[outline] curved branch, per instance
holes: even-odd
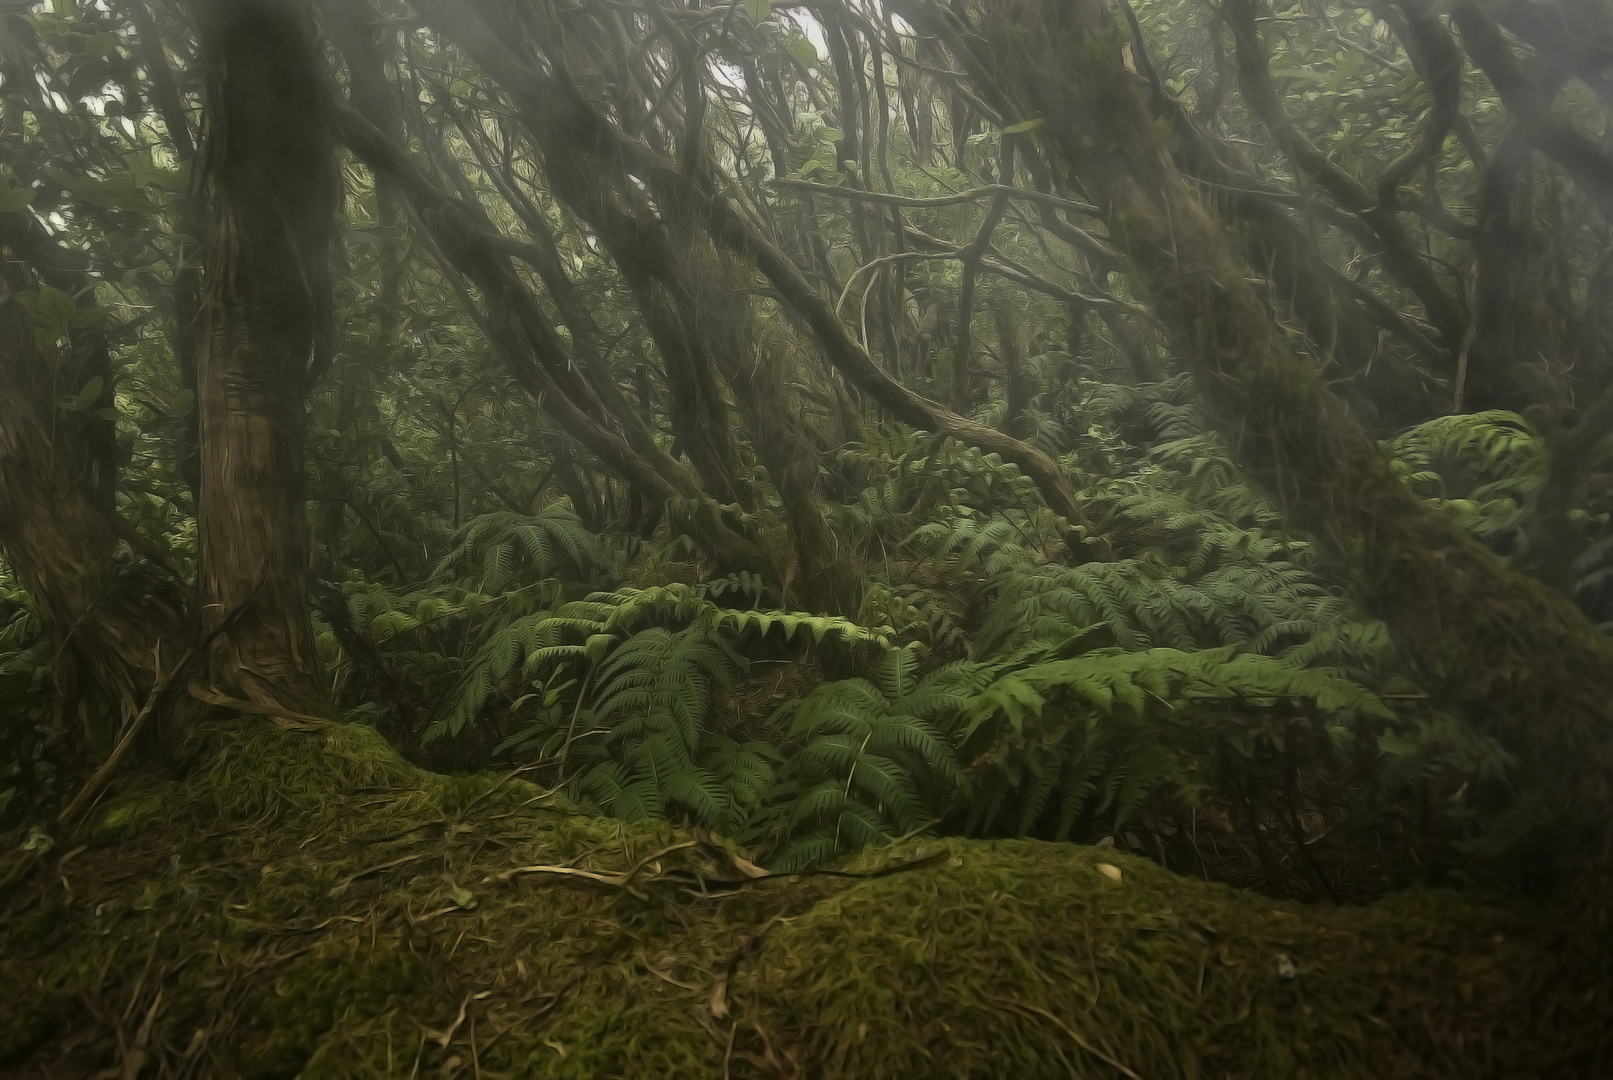
[[[1406,21],[1405,45],[1414,65],[1430,91],[1433,102],[1424,121],[1418,142],[1385,168],[1378,178],[1377,195],[1380,206],[1390,208],[1396,204],[1398,188],[1414,171],[1433,159],[1454,127],[1460,112],[1462,84],[1462,54],[1451,35],[1439,20],[1434,0],[1404,0],[1399,7]]]
[[[1271,79],[1269,64],[1256,27],[1254,0],[1228,0],[1225,10],[1235,38],[1239,81],[1245,99],[1299,171],[1309,176],[1349,212],[1359,218],[1381,244],[1381,257],[1390,274],[1419,298],[1429,321],[1437,328],[1453,355],[1465,332],[1467,321],[1456,301],[1438,283],[1414,241],[1394,215],[1376,196],[1333,162],[1289,121]]]
[[[1613,155],[1579,132],[1553,110],[1549,100],[1530,79],[1493,20],[1473,2],[1465,2],[1454,9],[1453,18],[1476,65],[1486,74],[1510,113],[1517,119],[1530,143],[1561,166],[1608,221],[1613,223]]]
[[[999,184],[984,185],[954,194],[931,197],[914,197],[794,179],[776,179],[769,182],[771,187],[817,192],[851,200],[914,208],[938,208],[1000,197],[1039,204],[1088,216],[1098,216],[1098,208],[1090,204],[1016,186]]]
[[[610,415],[593,396],[574,397],[576,388],[561,380],[569,365],[564,343],[531,293],[470,210],[429,181],[402,150],[356,110],[339,104],[332,109],[337,135],[361,161],[388,177],[404,195],[448,263],[471,279],[483,293],[486,311],[471,308],[512,375],[557,423],[613,470],[658,500],[703,503],[706,497],[687,470],[658,447],[651,436],[629,440],[620,429],[629,418]],[[767,569],[767,557],[756,545],[718,524],[716,514],[689,514],[686,527],[715,558],[736,568]]]

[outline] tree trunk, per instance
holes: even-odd
[[[39,285],[30,268],[14,258],[18,250],[39,245],[41,228],[26,212],[0,214],[0,548],[30,595],[53,646],[53,671],[58,701],[58,734],[72,738],[81,730],[71,719],[91,724],[91,734],[107,739],[117,734],[115,726],[132,718],[153,686],[157,670],[170,670],[182,651],[183,605],[173,582],[138,557],[149,547],[94,494],[80,467],[85,452],[70,437],[81,430],[59,423],[54,392],[56,373],[51,353],[36,342],[35,322],[16,294]],[[98,689],[112,709],[111,723],[95,727],[89,692]]]
[[[196,352],[202,467],[198,517],[201,564],[198,582],[198,618],[209,633],[229,623],[215,640],[210,657],[215,679],[256,702],[304,712],[318,708],[323,697],[309,616],[302,451],[305,394],[318,368],[328,362],[330,303],[328,259],[336,189],[326,126],[322,71],[317,67],[307,10],[283,0],[196,0],[194,11],[209,72],[210,164],[215,202]]]
[[[1035,433],[1027,411],[1036,393],[1032,376],[1025,370],[1021,344],[1021,333],[1007,305],[999,303],[994,311],[999,349],[1004,371],[1004,386],[1005,408],[1002,430],[1013,438],[1028,439]]]
[[[858,580],[841,562],[841,552],[821,505],[816,452],[805,432],[789,415],[787,382],[779,365],[760,359],[754,335],[753,312],[742,279],[705,238],[698,222],[682,216],[674,228],[663,225],[635,188],[630,177],[613,162],[605,161],[587,182],[572,147],[547,127],[543,132],[548,176],[558,196],[595,231],[616,261],[665,362],[675,407],[679,382],[688,382],[691,392],[697,380],[686,373],[695,366],[722,377],[731,388],[751,434],[751,443],[769,474],[782,502],[805,605],[814,610],[843,613],[855,610]],[[674,429],[692,457],[703,435],[687,436],[679,426],[679,408],[672,408]],[[727,445],[726,414],[701,420],[712,433],[721,425],[720,447]],[[715,490],[724,472],[701,469],[708,490]],[[752,498],[741,489],[735,500],[749,508]],[[787,585],[795,571],[787,570],[778,577]],[[700,392],[704,396],[718,393],[714,385]]]

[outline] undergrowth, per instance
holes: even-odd
[[[849,556],[866,570],[866,589],[854,612],[834,616],[788,608],[761,577],[692,575],[684,540],[595,537],[559,503],[530,518],[503,512],[467,522],[430,578],[408,593],[354,576],[340,587],[347,610],[320,634],[327,667],[359,690],[404,683],[410,716],[373,691],[348,699],[355,710],[439,768],[498,762],[530,768],[584,803],[632,822],[661,817],[709,828],[756,849],[773,868],[802,868],[879,839],[930,832],[1113,842],[1243,884],[1312,897],[1372,894],[1413,863],[1443,874],[1441,849],[1500,854],[1543,824],[1537,793],[1515,787],[1508,754],[1435,706],[1401,667],[1383,626],[1355,612],[1344,579],[1241,474],[1181,378],[1146,386],[1082,385],[1082,409],[1038,437],[1085,486],[1082,495],[1117,559],[1072,565],[1062,524],[1013,466],[953,442],[876,424],[832,459],[826,476],[843,497],[826,505]],[[1432,498],[1434,478],[1482,498],[1525,491],[1539,464],[1519,438],[1484,433],[1498,421],[1489,414],[1425,426],[1395,443],[1409,481]],[[1356,885],[1357,867],[1320,868],[1316,857],[1387,842],[1390,853]],[[1409,796],[1439,809],[1417,836],[1406,835],[1393,808]],[[392,674],[366,673],[359,638],[378,647]],[[766,488],[753,522],[777,519]]]
[[[1458,854],[1507,855],[1547,825],[1540,793],[1518,785],[1512,756],[1431,700],[1400,662],[1383,626],[1357,612],[1335,567],[1245,478],[1205,419],[1187,379],[1132,387],[1082,382],[1079,408],[1037,428],[1037,442],[1064,461],[1113,560],[1074,562],[1063,523],[1014,467],[955,442],[878,424],[826,461],[827,513],[866,587],[842,615],[798,610],[757,574],[711,575],[682,536],[628,537],[590,533],[562,499],[528,515],[502,511],[466,521],[423,580],[407,586],[351,574],[320,589],[318,643],[338,701],[424,765],[454,771],[497,765],[522,768],[586,805],[633,823],[662,818],[711,829],[751,848],[774,869],[802,869],[883,838],[934,834],[1102,841],[1149,854],[1170,866],[1304,898],[1362,899],[1415,876],[1442,878]],[[1503,552],[1519,548],[1544,470],[1544,437],[1519,416],[1488,413],[1440,419],[1400,435],[1390,448],[1405,480]],[[47,673],[25,598],[11,585],[0,597],[0,673],[9,707],[7,762],[38,759]],[[777,496],[761,483],[755,509],[723,508],[762,536],[778,536]],[[1582,592],[1597,588],[1596,551],[1607,514],[1585,509]]]

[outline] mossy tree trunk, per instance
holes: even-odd
[[[793,414],[788,350],[760,339],[754,308],[747,299],[748,274],[695,233],[696,223],[687,222],[676,277],[685,291],[688,316],[732,391],[749,430],[750,439],[779,496],[789,533],[793,566],[784,573],[786,594],[792,575],[803,605],[815,611],[855,616],[861,593],[860,575],[847,563],[823,506],[818,455],[805,421]]]
[[[1030,115],[1042,116],[1044,136],[1098,200],[1112,233],[1229,434],[1238,455],[1301,524],[1317,533],[1355,568],[1361,602],[1390,626],[1402,648],[1432,686],[1520,754],[1557,806],[1572,855],[1604,866],[1613,812],[1613,648],[1565,597],[1536,580],[1511,571],[1454,523],[1417,500],[1393,474],[1381,449],[1310,368],[1297,359],[1231,252],[1223,230],[1178,174],[1121,59],[1122,35],[1099,0],[985,0],[972,29],[956,22],[952,34],[993,59],[996,79]]]
[[[202,467],[198,516],[201,562],[197,586],[197,614],[205,632],[219,631],[210,655],[215,680],[261,704],[308,712],[323,698],[308,611],[302,453],[305,393],[330,359],[328,255],[337,189],[324,115],[324,77],[313,48],[310,20],[304,6],[284,0],[196,0],[192,7],[208,69],[209,173],[213,186],[213,216],[196,353]]]
[[[595,160],[590,174],[563,132],[550,125],[539,130],[548,175],[558,197],[592,229],[610,251],[632,289],[639,311],[666,364],[669,385],[680,381],[678,356],[697,357],[731,389],[757,454],[777,490],[789,530],[792,564],[778,575],[782,585],[798,584],[803,602],[814,611],[854,613],[860,592],[856,576],[845,564],[822,504],[817,454],[806,430],[791,416],[789,374],[777,363],[762,359],[747,267],[717,251],[684,206],[675,207],[676,221],[663,221],[617,161]]]
[[[53,673],[58,705],[57,734],[71,738],[82,729],[70,720],[92,721],[91,690],[101,693],[115,715],[95,733],[105,738],[117,735],[115,726],[134,717],[161,672],[173,669],[183,649],[184,606],[174,583],[141,557],[151,548],[110,508],[85,469],[84,426],[61,423],[58,402],[58,371],[52,346],[39,342],[34,312],[22,302],[25,293],[36,295],[41,281],[19,255],[51,243],[27,212],[0,213],[0,547],[31,597],[53,648]]]

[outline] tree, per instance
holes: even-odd
[[[302,413],[308,388],[330,366],[334,344],[327,263],[336,190],[326,128],[322,73],[315,64],[309,16],[295,4],[264,0],[246,4],[203,3],[194,12],[204,56],[210,68],[208,111],[215,125],[207,168],[213,184],[213,218],[197,338],[196,372],[202,470],[198,504],[199,553],[197,613],[205,633],[221,628],[212,659],[217,674],[257,704],[307,710],[323,698],[308,611],[306,531],[303,519]]]
[[[53,737],[81,745],[86,735],[104,740],[136,716],[159,674],[178,663],[184,604],[175,582],[128,523],[94,497],[94,478],[85,466],[82,425],[59,423],[58,383],[63,367],[58,350],[81,315],[70,294],[46,281],[65,283],[75,257],[55,244],[25,212],[12,211],[0,216],[0,249],[4,258],[0,303],[0,535],[9,562],[27,589],[52,644],[52,674],[56,699]],[[96,376],[98,385],[81,385],[69,401],[81,413],[100,407],[104,376]],[[110,709],[111,727],[99,722],[98,695]]]

